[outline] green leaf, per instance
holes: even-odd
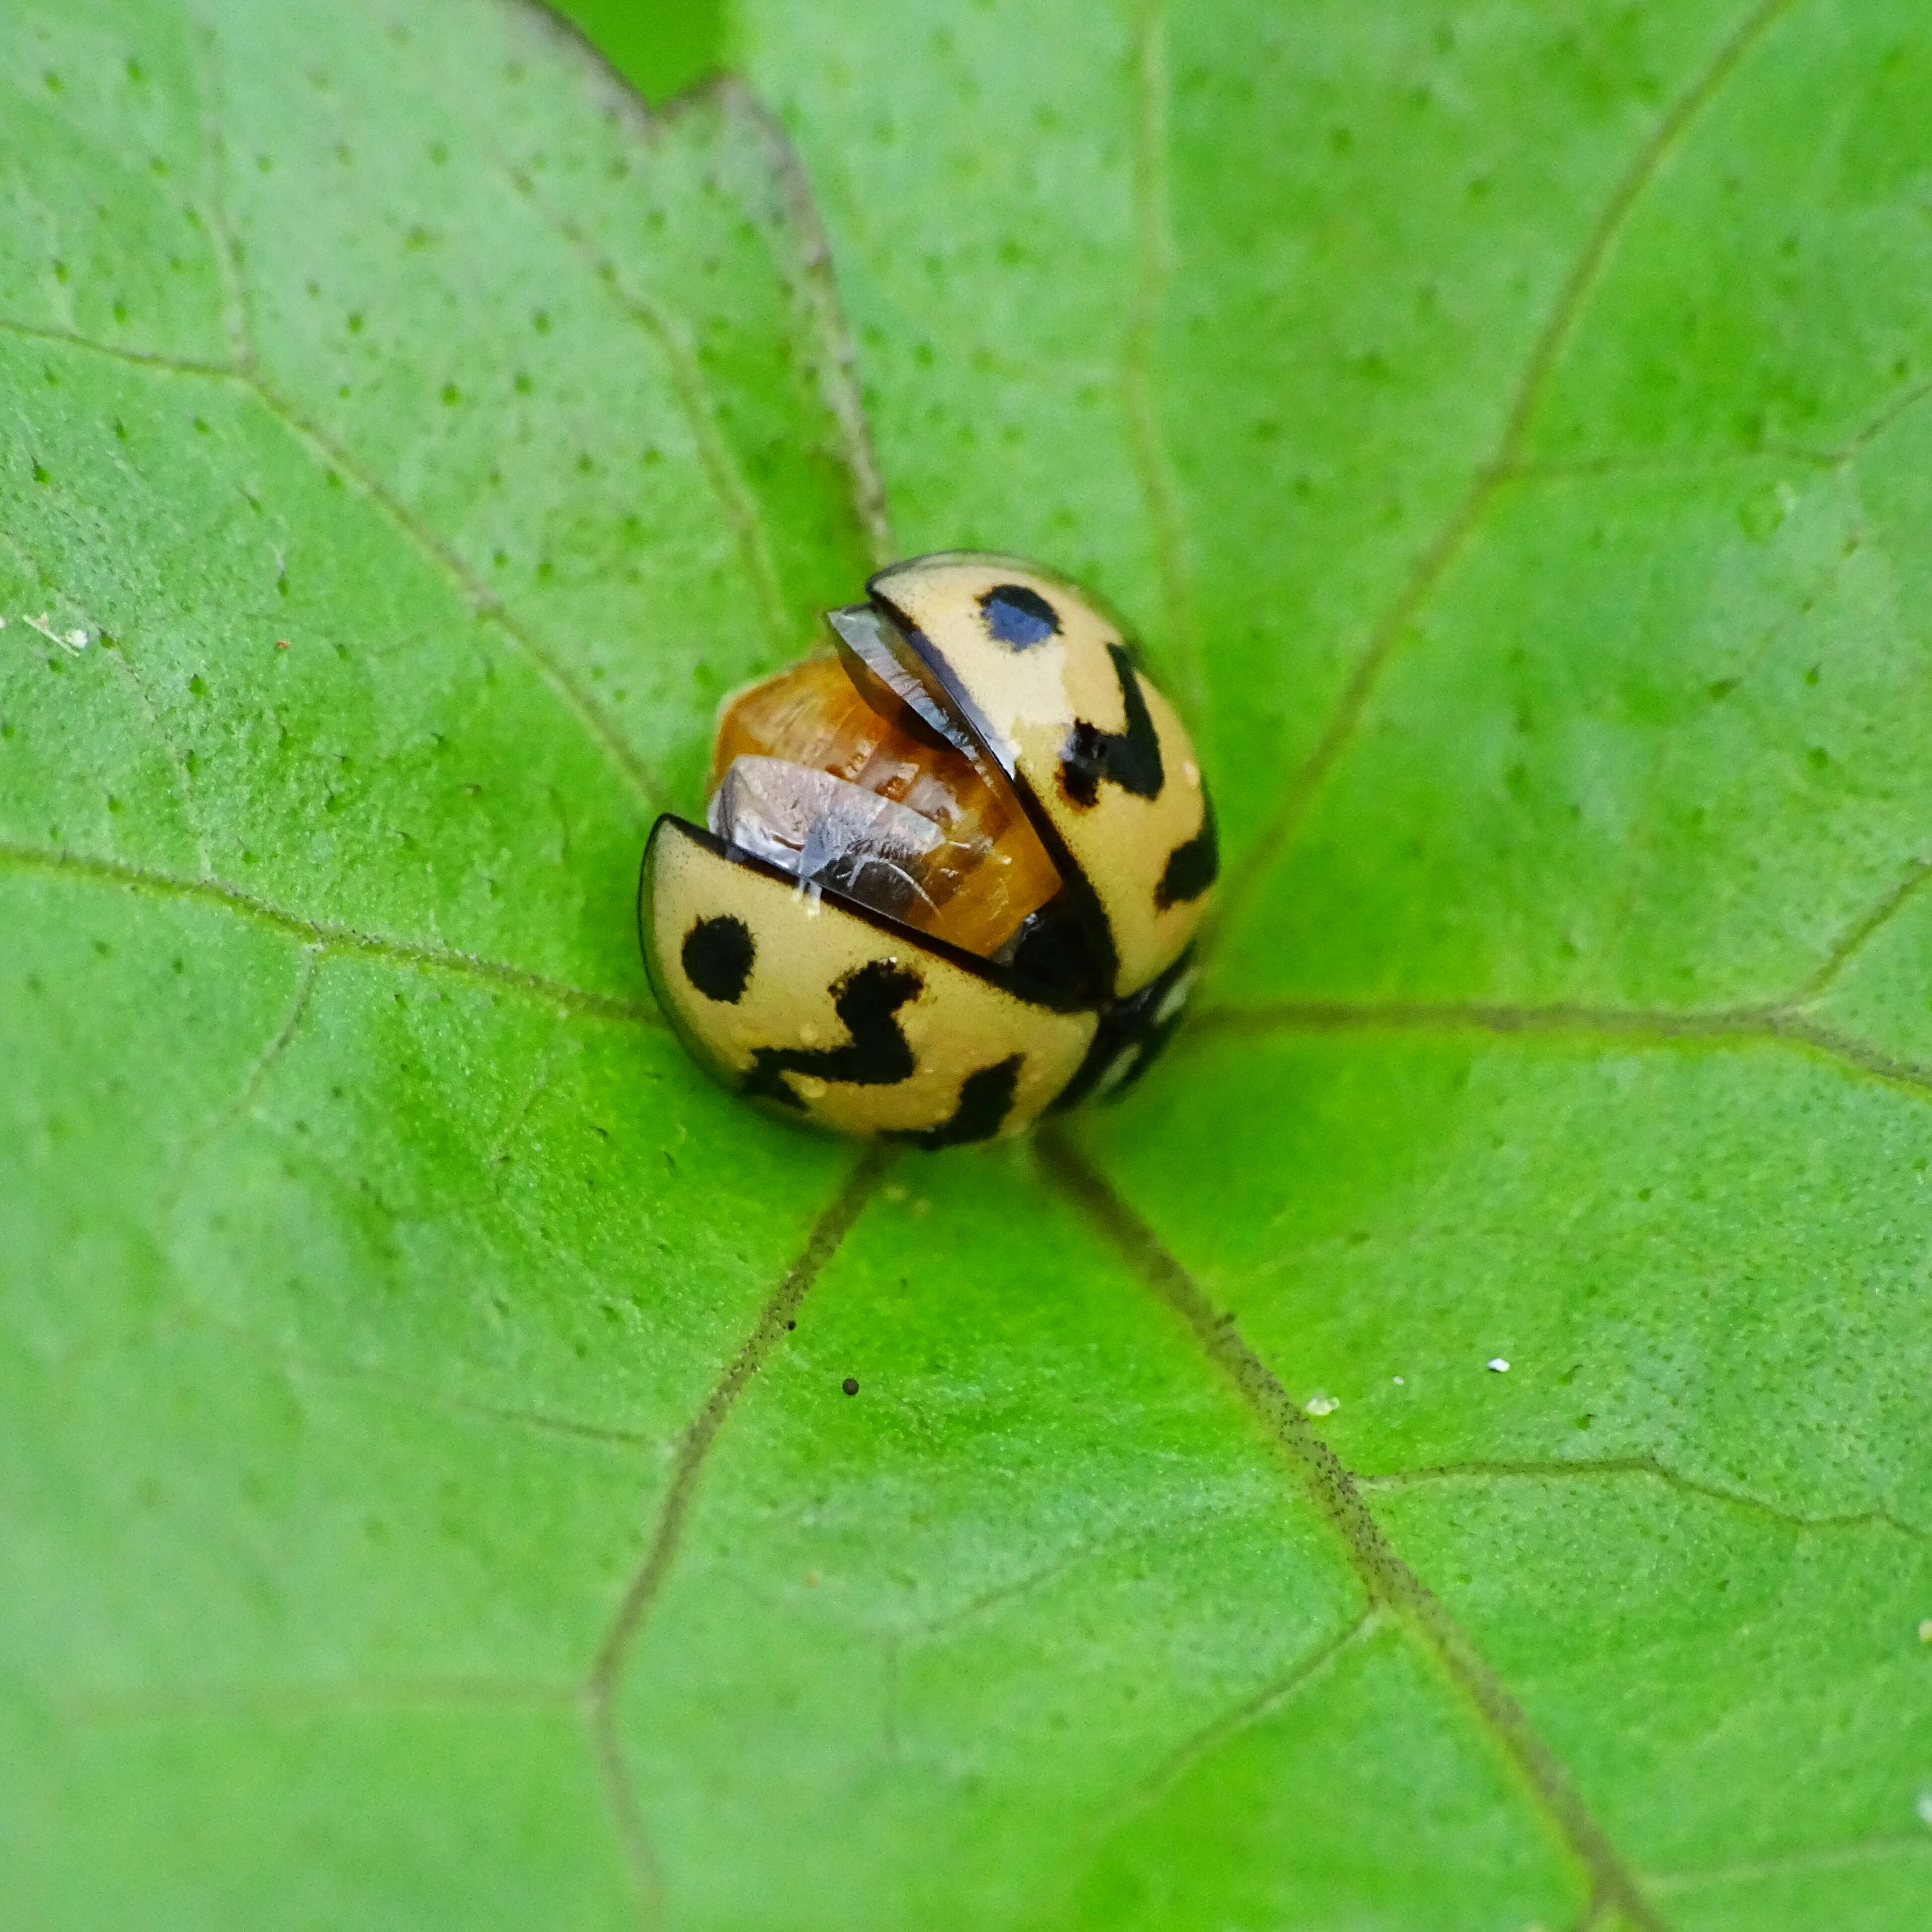
[[[727,26],[724,0],[672,0],[672,4],[640,5],[637,0],[574,0],[557,10],[572,21],[602,53],[654,104],[663,103],[723,68]]]
[[[1932,768],[1927,718],[1932,64],[1905,0],[1520,6],[740,4],[728,81],[652,118],[548,17],[495,0],[284,8],[67,0],[0,21],[0,917],[5,1243],[0,1246],[0,1858],[25,1924],[60,1927],[1470,1928],[1470,1932],[1916,1932],[1932,1860],[1932,1483],[1925,1177],[1932,1163]],[[1031,1145],[878,1161],[766,1122],[699,1077],[650,1011],[632,927],[636,859],[654,810],[695,802],[718,696],[798,652],[880,556],[965,543],[1021,549],[1087,576],[1130,612],[1196,721],[1231,844],[1198,1019],[1131,1100]],[[705,64],[674,26],[610,44],[652,92]]]

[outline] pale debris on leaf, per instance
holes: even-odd
[[[1318,1418],[1325,1417],[1340,1407],[1340,1399],[1318,1392],[1309,1399],[1305,1406],[1306,1412],[1312,1417]]]
[[[1510,1370],[1510,1364],[1508,1360],[1499,1356],[1488,1360],[1484,1366],[1490,1371],[1498,1373],[1506,1373]]]
[[[24,620],[28,625],[70,654],[77,655],[87,646],[89,635],[85,628],[74,628],[62,632],[52,628],[50,613],[44,612],[37,616],[27,616]]]
[[[1932,1826],[1932,1790],[1920,1792],[1916,1802],[1916,1809],[1919,1819],[1928,1826]]]

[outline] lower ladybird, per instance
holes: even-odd
[[[653,827],[644,861],[640,913],[644,955],[657,998],[687,1048],[719,1080],[780,1113],[837,1131],[940,1147],[1019,1132],[1041,1114],[1136,1078],[1177,1024],[1189,984],[1191,946],[1218,872],[1214,816],[1190,739],[1117,623],[1092,598],[1037,566],[991,554],[952,551],[898,562],[869,580],[867,602],[827,614],[836,648],[740,692],[723,707],[701,826],[667,814]]]

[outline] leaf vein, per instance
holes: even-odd
[[[456,1416],[477,1418],[540,1435],[553,1435],[628,1450],[656,1449],[662,1438],[642,1430],[584,1420],[580,1418],[453,1394],[372,1364],[334,1360],[308,1354],[206,1307],[195,1307],[184,1316],[184,1323],[217,1336],[221,1341],[271,1366],[291,1382],[301,1378],[356,1384],[421,1407]]]
[[[616,1699],[628,1658],[675,1563],[710,1454],[742,1390],[776,1349],[812,1286],[873,1195],[896,1151],[874,1144],[859,1158],[837,1194],[816,1220],[801,1251],[767,1300],[752,1329],[680,1439],[673,1472],[652,1533],[588,1672],[584,1688],[596,1751],[632,1874],[649,1921],[657,1922],[663,1915],[663,1874],[638,1802],[619,1726]]]
[[[1737,1883],[1843,1865],[1868,1863],[1899,1856],[1924,1856],[1932,1851],[1932,1834],[1921,1833],[1912,1835],[1878,1835],[1842,1846],[1818,1847],[1791,1854],[1712,1868],[1677,1870],[1652,1875],[1651,1882],[1659,1892],[1678,1892],[1700,1886]]]
[[[789,654],[794,641],[791,623],[761,506],[742,474],[718,420],[718,406],[711,386],[679,320],[661,303],[628,285],[579,223],[547,205],[528,172],[512,164],[499,163],[505,178],[533,211],[567,242],[622,313],[644,331],[662,355],[712,491],[735,539],[775,652]]]
[[[434,947],[314,917],[288,909],[220,880],[184,878],[117,861],[58,849],[40,849],[0,842],[0,867],[64,874],[163,896],[188,899],[217,905],[326,952],[359,953],[416,968],[478,980],[542,999],[574,1014],[652,1028],[660,1024],[654,1010],[644,1004],[589,991],[500,962],[460,950]]]
[[[1550,1828],[1589,1876],[1597,1895],[1612,1902],[1642,1932],[1665,1932],[1665,1922],[1527,1715],[1442,1604],[1390,1544],[1334,1450],[1317,1436],[1277,1378],[1240,1335],[1232,1316],[1216,1309],[1202,1288],[1059,1130],[1049,1130],[1038,1143],[1048,1177],[1096,1227],[1136,1274],[1192,1333],[1210,1364],[1228,1380],[1289,1462],[1304,1494],[1333,1528],[1372,1599],[1398,1616],[1468,1701]]]
[[[1122,386],[1132,456],[1151,533],[1166,636],[1162,656],[1177,674],[1186,707],[1198,717],[1205,700],[1198,638],[1192,616],[1178,481],[1154,394],[1154,365],[1159,323],[1172,275],[1173,249],[1168,171],[1169,147],[1167,20],[1164,0],[1139,0],[1134,20],[1132,188],[1136,259],[1123,345]]]
[[[858,521],[866,534],[872,560],[880,568],[897,560],[899,554],[886,492],[864,408],[856,350],[838,293],[831,250],[805,164],[778,120],[761,100],[734,76],[725,75],[715,83],[719,97],[738,112],[761,140],[781,190],[782,213],[802,242],[798,253],[798,285],[817,329],[824,352],[814,357],[820,393],[838,433]]]
[[[1563,284],[1529,353],[1495,448],[1476,469],[1466,489],[1369,634],[1329,718],[1310,752],[1291,774],[1281,797],[1258,836],[1229,872],[1202,949],[1204,962],[1217,952],[1239,909],[1256,886],[1261,872],[1292,839],[1307,807],[1354,736],[1386,670],[1411,622],[1443,580],[1470,533],[1514,470],[1534,414],[1611,249],[1667,157],[1761,37],[1796,0],[1756,0],[1701,70],[1658,118],[1612,190]]]
[[[209,1145],[248,1112],[262,1089],[273,1067],[292,1044],[310,1006],[325,954],[319,943],[305,946],[295,992],[278,1025],[249,1068],[235,1094],[183,1139],[159,1196],[160,1216],[164,1226],[171,1221],[194,1165]]]
[[[1109,1814],[1101,1830],[1108,1834],[1160,1798],[1198,1762],[1225,1744],[1276,1712],[1322,1676],[1341,1655],[1369,1637],[1387,1622],[1388,1610],[1380,1601],[1372,1601],[1352,1622],[1328,1635],[1282,1672],[1183,1741]]]
[[[0,332],[190,377],[230,383],[245,390],[323,466],[344,477],[381,512],[409,544],[431,563],[476,615],[494,626],[536,669],[538,676],[620,772],[648,811],[668,794],[656,776],[555,656],[490,592],[460,556],[339,445],[250,368],[206,363],[119,348],[86,338],[0,319]]]
[[[44,344],[88,352],[134,365],[202,380],[237,380],[242,372],[232,364],[215,363],[104,343],[71,332],[29,324],[10,317],[0,316],[0,333],[26,341]]]
[[[1591,1460],[1474,1460],[1372,1474],[1354,1473],[1358,1486],[1365,1490],[1399,1490],[1441,1481],[1499,1480],[1592,1480],[1636,1477],[1652,1479],[1678,1491],[1765,1517],[1802,1533],[1862,1528],[1882,1528],[1915,1540],[1932,1542],[1932,1532],[1882,1507],[1832,1514],[1808,1514],[1784,1507],[1756,1496],[1686,1474],[1651,1455]]]
[[[1221,1034],[1247,1039],[1276,1031],[1319,1034],[1358,1030],[1480,1032],[1497,1036],[1618,1039],[1648,1048],[1690,1045],[1769,1045],[1798,1048],[1835,1063],[1845,1070],[1922,1095],[1932,1095],[1932,1066],[1894,1055],[1820,1022],[1788,1003],[1681,1013],[1558,1004],[1545,1006],[1474,1003],[1386,1003],[1306,1000],[1208,1010],[1187,1026],[1176,1046],[1192,1046]]]
[[[485,586],[460,554],[321,428],[254,370],[242,370],[235,376],[297,440],[308,444],[312,454],[344,476],[384,514],[398,531],[437,569],[476,614],[495,626],[532,664],[544,682],[628,781],[648,811],[667,793],[638,753],[556,656]]]
[[[455,550],[323,430],[272,386],[263,374],[254,347],[248,284],[242,251],[230,221],[225,190],[227,149],[222,131],[214,29],[207,26],[198,40],[196,68],[204,107],[203,138],[210,166],[212,196],[207,216],[224,292],[224,322],[235,363],[232,378],[254,395],[260,404],[323,465],[344,476],[446,578],[474,611],[493,622],[535,668],[540,677],[637,790],[647,809],[665,794],[637,754],[551,652],[508,614]]]
[[[1932,875],[1932,858],[1915,854],[1908,862],[1902,877],[1865,912],[1852,922],[1829,948],[1820,965],[1801,986],[1790,1004],[1796,1004],[1817,999],[1826,992],[1858,955],[1912,900]]]

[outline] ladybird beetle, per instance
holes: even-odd
[[[1167,700],[1144,677],[1120,626],[1088,595],[1036,566],[991,554],[952,551],[897,562],[868,580],[868,601],[826,614],[837,648],[740,692],[723,706],[702,826],[668,814],[656,821],[644,856],[639,906],[643,953],[657,999],[686,1047],[720,1081],[777,1111],[837,1131],[940,1147],[1018,1132],[1042,1113],[1135,1078],[1173,1030],[1187,992],[1190,946],[1218,871],[1214,817],[1189,737]]]

